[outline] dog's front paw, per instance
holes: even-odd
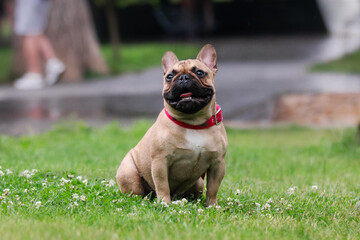
[[[211,199],[207,198],[206,205],[209,206],[214,206],[218,205],[217,200],[217,198],[213,198]]]
[[[166,196],[162,197],[158,196],[158,203],[163,203],[170,204],[171,203],[171,199],[170,196]]]

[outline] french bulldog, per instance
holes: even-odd
[[[116,180],[121,192],[145,196],[151,192],[155,192],[158,200],[171,204],[171,200],[177,197],[201,197],[204,190],[204,177],[206,172],[207,189],[206,194],[206,202],[208,206],[217,204],[217,193],[225,173],[225,156],[227,148],[227,135],[222,120],[221,108],[216,104],[214,78],[217,71],[217,55],[213,45],[207,44],[199,52],[197,58],[180,61],[174,53],[169,51],[164,54],[162,59],[163,77],[163,88],[162,93],[165,108],[160,112],[156,121],[136,146],[130,150],[122,161],[117,171]]]

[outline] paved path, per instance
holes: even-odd
[[[303,38],[269,38],[237,40],[218,40],[215,44],[218,50],[219,58],[219,71],[216,77],[217,100],[223,106],[225,119],[233,121],[255,121],[266,122],[271,120],[272,111],[275,99],[281,94],[291,92],[351,92],[360,90],[360,77],[356,75],[308,73],[307,69],[312,63],[334,58],[355,49],[360,45],[360,41],[351,39]],[[121,120],[126,123],[133,118],[146,117],[155,118],[163,105],[161,96],[162,82],[162,70],[158,67],[139,73],[134,73],[116,77],[103,79],[99,81],[90,81],[78,84],[61,84],[44,90],[34,91],[17,91],[10,87],[0,87],[0,132],[4,133],[19,134],[26,132],[46,130],[51,124],[75,113],[77,117],[81,118],[94,125],[100,125],[115,120]]]

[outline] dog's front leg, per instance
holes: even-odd
[[[216,205],[217,205],[217,194],[222,180],[225,174],[225,161],[226,160],[222,159],[211,165],[209,169],[207,171],[207,185],[206,200],[207,206]]]
[[[170,193],[170,189],[168,179],[168,167],[167,163],[166,158],[160,159],[154,159],[152,163],[151,170],[153,180],[155,187],[156,194],[159,202],[163,201],[167,203],[171,203]]]

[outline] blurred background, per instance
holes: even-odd
[[[14,24],[16,1],[1,0],[0,12],[0,133],[13,135],[32,134],[48,130],[53,124],[69,119],[82,120],[91,125],[100,126],[113,121],[119,121],[126,126],[134,120],[144,118],[154,119],[163,107],[161,94],[162,82],[161,58],[164,52],[170,50],[176,53],[179,59],[195,58],[203,44],[212,43],[218,51],[218,73],[216,77],[217,102],[222,106],[226,123],[231,126],[244,127],[262,127],[287,124],[327,127],[357,126],[360,115],[360,0],[64,0],[39,0],[50,1],[52,5],[48,16],[45,34],[53,46],[57,56],[64,64],[66,68],[55,86],[46,86],[36,90],[20,90],[13,88],[14,81],[26,72],[26,59],[23,54],[22,37],[14,33]]]

